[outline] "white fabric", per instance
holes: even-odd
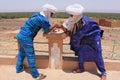
[[[44,6],[43,4],[42,11],[48,11],[54,13],[58,10],[57,9],[55,6],[49,4],[45,4]]]
[[[45,17],[46,17],[43,11],[41,11],[40,14]]]
[[[45,4],[42,8],[42,12],[41,10],[40,14],[46,17],[46,19],[47,17],[51,26],[51,13],[55,13],[57,10],[58,9],[54,6],[49,4]]]
[[[83,17],[81,16],[78,15],[78,16],[69,17],[63,24],[63,25],[68,31],[72,31],[73,28],[75,23],[76,23]]]
[[[52,12],[46,11],[42,11],[39,13],[49,19],[51,18],[51,15],[50,17],[51,13]]]
[[[50,14],[51,16],[51,12],[47,11],[41,11],[40,13],[41,15],[46,17],[49,21],[49,24],[52,25],[51,18]]]
[[[76,23],[83,17],[83,13],[84,9],[80,4],[75,4],[71,5],[66,8],[66,12],[69,14],[74,15],[72,17],[70,16],[63,24],[63,25],[68,31],[72,31],[75,23]]]
[[[73,15],[79,15],[83,14],[84,9],[82,5],[78,4],[75,4],[71,5],[66,8],[66,12]]]

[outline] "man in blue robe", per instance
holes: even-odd
[[[32,77],[38,80],[40,80],[46,76],[44,75],[39,73],[36,67],[35,53],[34,49],[34,45],[33,41],[35,37],[40,29],[43,29],[44,33],[47,33],[48,32],[51,25],[50,24],[50,19],[52,16],[56,11],[57,10],[55,6],[49,4],[45,4],[42,8],[41,12],[34,13],[24,24],[21,28],[19,32],[16,37],[18,41],[19,45],[19,50],[16,63],[16,72],[19,73],[23,71],[24,69],[23,62],[26,56],[27,58],[27,60],[31,70]]]
[[[72,5],[71,5],[66,8],[66,12],[71,15],[70,16],[63,24],[63,28],[64,26],[70,33],[70,44],[71,50],[75,51],[75,53],[78,57],[79,64],[78,64],[79,66],[80,67],[72,71],[75,73],[79,73],[84,71],[84,62],[87,61],[94,61],[96,64],[98,68],[101,73],[101,80],[106,80],[106,71],[104,65],[103,57],[102,56],[101,39],[100,34],[101,30],[99,26],[95,21],[90,18],[86,16],[83,16],[83,12],[84,10],[83,6],[82,6],[79,4],[74,4]]]

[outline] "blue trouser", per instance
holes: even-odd
[[[95,62],[96,65],[101,73],[101,75],[106,75],[106,72],[104,64],[103,58],[101,53],[98,53],[96,56],[91,58],[90,60]],[[84,71],[84,62],[87,61],[87,59],[83,56],[86,54],[81,54],[83,53],[79,54],[78,54],[79,68],[81,71]],[[88,54],[89,58],[90,56],[92,54]],[[89,61],[89,59],[88,60]]]
[[[36,60],[35,62],[35,56],[33,44],[33,40],[30,38],[23,38],[25,37],[21,38],[18,37],[19,46],[20,48],[19,49],[18,56],[16,64],[16,70],[18,71],[22,69],[23,67],[23,62],[26,56],[27,58],[27,60],[30,67],[31,68],[32,76],[35,78],[39,76],[39,73],[36,67],[36,62],[35,64]]]

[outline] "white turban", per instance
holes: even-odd
[[[74,15],[72,17],[70,16],[63,24],[63,25],[67,30],[72,31],[73,28],[75,23],[76,23],[83,17],[83,13],[84,9],[80,4],[74,4],[72,5],[71,5],[66,8],[66,12],[69,14]]]
[[[54,6],[49,4],[45,4],[44,6],[43,4],[42,10],[45,11],[49,11],[53,13],[55,13],[57,10],[58,9]]]
[[[47,17],[51,26],[51,13],[55,13],[57,10],[58,9],[54,6],[49,4],[45,4],[44,6],[43,4],[42,11],[41,10],[40,14],[46,17],[46,19]]]
[[[84,9],[82,5],[78,4],[74,4],[72,5],[71,5],[66,8],[66,12],[69,14],[75,15],[79,15],[83,14]]]

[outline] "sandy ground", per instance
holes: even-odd
[[[44,79],[42,80],[100,80],[100,78],[98,74],[94,74],[89,72],[85,72],[76,74],[74,74],[68,71],[57,70],[47,69],[39,69],[39,72],[43,73],[47,75],[48,76]],[[15,72],[15,66],[0,66],[0,80],[34,80],[36,79],[32,78],[29,72],[29,69],[20,73],[19,74]],[[119,75],[120,77],[120,71],[108,71],[107,74],[107,80],[120,80]]]

